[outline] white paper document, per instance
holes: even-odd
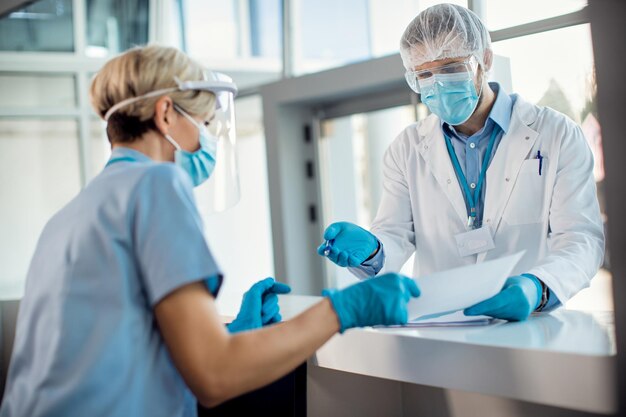
[[[380,328],[411,328],[434,327],[456,327],[479,326],[486,326],[499,320],[488,316],[467,316],[462,313],[464,312],[460,310],[453,313],[447,314],[433,318],[434,317],[413,320],[401,325],[373,326]]]
[[[413,323],[424,322],[466,321],[470,319],[468,318],[462,320],[457,317],[465,317],[462,313],[452,316],[454,320],[442,316],[464,309],[495,295],[501,290],[505,282],[523,255],[523,251],[515,254],[497,259],[454,269],[443,271],[420,277],[415,279],[421,291],[421,295],[417,298],[410,300],[408,304],[408,313],[409,321]],[[485,319],[482,315],[480,319]]]
[[[477,316],[466,316],[461,309],[458,311],[434,317],[432,316],[424,316],[421,318],[414,319],[408,322],[405,326],[414,327],[427,327],[431,326],[435,327],[458,326],[462,326],[485,325],[490,324],[496,320],[492,317],[483,315]]]

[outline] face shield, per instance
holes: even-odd
[[[199,207],[209,212],[220,212],[228,209],[235,205],[240,200],[240,189],[236,148],[236,137],[234,103],[234,99],[237,89],[231,78],[223,74],[215,72],[207,72],[203,81],[190,81],[178,82],[179,91],[192,90],[210,91],[216,95],[216,107],[214,115],[207,129],[212,136],[217,139],[216,166],[208,180],[194,189]]]
[[[205,71],[204,80],[182,81],[176,78],[177,87],[156,90],[146,94],[121,101],[109,109],[104,117],[105,122],[116,111],[123,107],[140,100],[164,95],[178,91],[207,91],[216,95],[216,102],[214,115],[207,129],[217,142],[216,161],[215,167],[210,177],[203,183],[194,189],[198,205],[201,209],[210,213],[223,211],[235,205],[240,200],[240,189],[236,148],[236,137],[234,103],[234,98],[237,93],[237,87],[227,75],[211,71]]]

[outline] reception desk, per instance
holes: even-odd
[[[525,322],[497,322],[489,325],[472,327],[388,328],[353,329],[333,337],[308,362],[307,397],[308,415],[404,416],[409,415],[447,416],[478,415],[476,408],[482,407],[487,415],[603,415],[615,413],[617,406],[615,383],[616,353],[612,313],[594,313],[561,309],[553,312],[534,315]],[[281,310],[285,318],[290,318],[317,301],[319,297],[281,296]],[[462,411],[473,406],[473,412]]]
[[[487,326],[407,329],[353,329],[332,338],[303,366],[271,385],[212,410],[200,410],[199,416],[265,415],[299,417],[403,417],[414,416],[437,417],[515,417],[530,416],[553,417],[581,417],[609,415],[616,411],[616,353],[612,313],[588,312],[561,309],[554,312],[532,316],[528,321],[519,323],[498,322]],[[17,311],[18,301],[0,302],[1,343],[4,354],[0,356],[0,370],[7,367]],[[319,301],[321,297],[287,296],[280,296],[281,311],[286,320]]]

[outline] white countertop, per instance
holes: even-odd
[[[535,315],[524,322],[501,322],[479,327],[443,327],[403,329],[366,328],[349,330],[342,335],[336,335],[317,352],[311,362],[321,367],[398,381],[488,394],[591,412],[611,413],[616,410],[615,370],[616,366],[613,314],[609,312],[588,312],[560,309],[554,312]],[[280,296],[281,313],[286,320],[321,299],[315,296]]]
[[[351,329],[330,339],[310,360],[311,365],[329,369],[406,383],[460,390],[515,399],[582,411],[611,414],[617,410],[615,331],[612,312],[589,312],[561,309],[553,312],[534,315],[524,322],[498,322],[485,326],[469,327],[395,328],[371,328]],[[280,295],[281,313],[286,321],[322,299],[320,297],[289,295]]]

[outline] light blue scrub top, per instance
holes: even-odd
[[[137,151],[126,148],[116,148],[107,167],[45,226],[36,248],[27,277],[25,295],[21,303],[13,353],[0,416],[58,417],[85,416],[196,416],[196,401],[173,364],[157,326],[153,312],[154,306],[167,295],[181,286],[208,278],[207,283],[216,295],[221,283],[221,274],[204,239],[202,223],[194,200],[192,183],[188,175],[173,163],[157,163]]]

